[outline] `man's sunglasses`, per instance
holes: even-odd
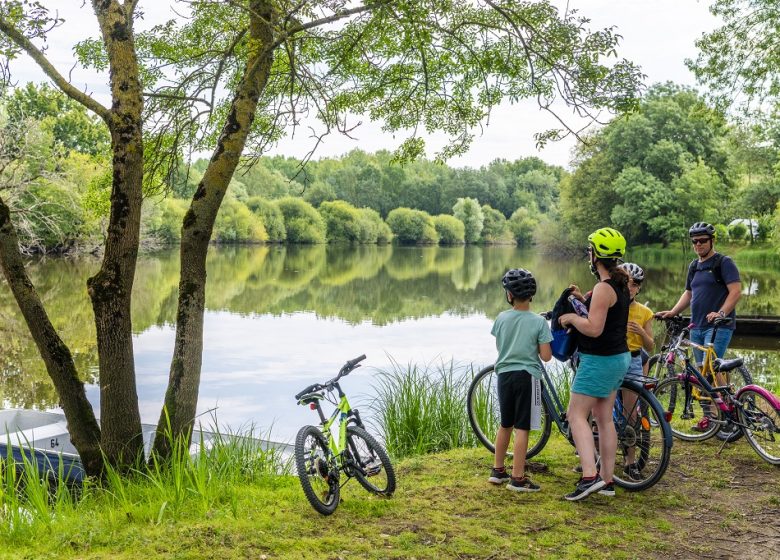
[[[695,245],[701,245],[705,244],[710,241],[711,241],[711,238],[698,238],[696,239],[691,239],[691,243]]]

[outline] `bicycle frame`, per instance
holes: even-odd
[[[563,405],[550,379],[546,368],[543,369],[542,390],[542,399],[551,416],[551,418],[560,432],[573,444],[573,440],[569,429],[569,425]],[[625,416],[622,401],[616,397],[622,418],[618,419],[616,417],[617,413],[613,406],[613,421],[615,421],[617,430],[624,429],[627,424],[628,418]],[[634,379],[628,375],[624,380],[625,388],[630,390],[635,389],[635,393],[641,387],[648,389],[647,384],[643,383],[641,378]],[[667,423],[662,425],[662,430],[665,444],[671,447],[673,438],[671,429],[668,424],[669,418],[666,418]]]
[[[348,418],[351,416],[352,409],[348,402],[346,395],[342,393],[337,407],[327,420],[321,412],[321,408],[317,407],[322,419],[321,425],[323,433],[327,435],[329,447],[338,457],[346,447],[346,430]],[[339,427],[338,440],[334,437],[331,428],[337,417],[339,420]]]

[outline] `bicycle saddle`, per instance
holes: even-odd
[[[738,358],[727,360],[718,358],[713,360],[712,365],[713,369],[717,372],[723,372],[730,371],[739,367],[742,366],[744,361],[743,358]]]

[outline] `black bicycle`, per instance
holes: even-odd
[[[367,357],[363,355],[345,363],[336,377],[322,384],[315,383],[294,396],[299,405],[307,405],[318,413],[320,420],[320,427],[310,425],[302,427],[297,434],[294,450],[297,473],[305,495],[315,510],[324,515],[331,515],[339,504],[341,487],[353,477],[368,491],[378,495],[389,496],[395,491],[396,483],[395,472],[386,450],[374,437],[367,432],[357,409],[352,409],[338,381],[352,371]],[[326,400],[335,406],[333,413],[326,419],[321,407],[322,400]],[[331,429],[337,418],[339,422],[338,431],[335,435]],[[347,478],[341,483],[341,474]]]
[[[639,376],[626,376],[617,395],[613,410],[613,417],[618,439],[614,480],[618,486],[631,491],[644,490],[654,485],[662,477],[668,466],[673,442],[671,430],[662,407],[650,390],[656,383],[655,379]],[[468,417],[476,437],[491,453],[495,453],[495,437],[500,421],[496,384],[498,376],[491,365],[480,371],[474,378],[468,390],[467,401]],[[550,436],[553,422],[564,437],[574,446],[565,409],[546,368],[543,368],[541,398],[542,410],[539,429],[530,431],[527,459],[534,457],[544,448]],[[576,364],[570,360],[571,367],[576,370]]]

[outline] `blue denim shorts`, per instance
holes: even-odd
[[[629,367],[631,356],[629,352],[605,356],[586,354],[580,354],[580,362],[572,385],[571,392],[599,398],[607,397],[619,388]]]
[[[723,358],[734,332],[733,329],[719,328],[716,334],[713,346],[718,358]],[[690,340],[695,343],[703,345],[711,341],[714,328],[710,327],[708,328],[692,328],[690,334]],[[693,351],[695,360],[698,365],[703,364],[703,352],[694,348]]]
[[[638,375],[642,376],[643,372],[643,358],[641,354],[640,355],[631,357],[628,369],[628,374]]]

